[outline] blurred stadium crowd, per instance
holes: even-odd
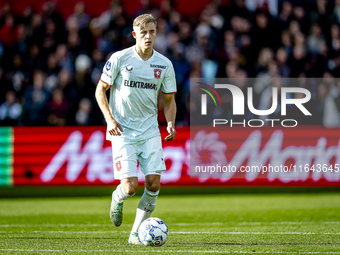
[[[94,98],[94,92],[105,62],[112,53],[130,46],[136,43],[131,35],[133,19],[139,14],[151,13],[158,18],[158,32],[154,48],[172,60],[175,69],[178,88],[176,98],[178,109],[177,122],[184,125],[189,124],[189,109],[196,106],[190,103],[189,88],[190,77],[201,78],[221,77],[236,78],[256,77],[261,79],[299,77],[298,86],[306,87],[312,94],[310,105],[313,118],[301,119],[302,124],[315,124],[329,126],[340,126],[340,83],[335,78],[339,76],[340,64],[340,0],[331,1],[323,0],[312,1],[244,0],[213,1],[195,16],[184,16],[176,10],[176,2],[164,0],[157,4],[153,4],[146,0],[141,0],[141,7],[133,16],[125,14],[123,2],[113,1],[105,12],[97,17],[91,17],[86,11],[86,4],[80,1],[75,5],[73,14],[63,20],[55,2],[46,2],[39,11],[34,11],[28,6],[23,13],[19,14],[12,11],[9,3],[0,9],[0,125],[23,125],[27,126],[48,125],[56,126],[73,125],[105,125],[104,121]],[[269,109],[271,94],[264,82],[254,87],[254,106],[258,109]],[[328,78],[326,82],[312,83],[310,77],[321,77]],[[161,113],[158,118],[162,125],[166,121]],[[160,96],[160,111],[162,111],[162,100]]]

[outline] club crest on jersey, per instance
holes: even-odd
[[[111,68],[111,62],[109,61],[108,60],[105,66],[105,67],[108,72]]]
[[[154,75],[156,79],[160,79],[161,78],[161,74],[162,70],[158,69],[154,69]]]
[[[121,166],[121,162],[119,161],[117,162],[116,163],[116,167],[117,171],[120,171],[122,167]]]

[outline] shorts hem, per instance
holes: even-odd
[[[118,175],[116,179],[122,180],[123,179],[131,177],[138,177],[138,176],[137,172],[130,172],[121,174],[119,176]]]
[[[151,171],[144,174],[145,176],[152,175],[161,175],[163,171],[166,171],[164,170],[159,170],[157,171]]]
[[[119,143],[134,144],[139,142],[143,142],[151,139],[155,137],[161,137],[161,133],[153,135],[152,136],[141,139],[134,139],[118,136],[112,136],[107,134],[109,133],[106,133],[106,140],[117,143],[118,141]]]

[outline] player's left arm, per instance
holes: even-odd
[[[164,111],[165,117],[167,121],[167,130],[169,134],[165,139],[167,141],[171,141],[176,137],[177,133],[175,129],[176,106],[175,97],[174,99],[174,94],[163,94],[164,106]]]

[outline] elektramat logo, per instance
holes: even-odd
[[[232,115],[245,115],[245,97],[242,90],[238,86],[229,84],[214,84],[215,89],[207,84],[200,82],[196,82],[207,88],[196,87],[207,93],[201,95],[201,115],[208,115],[208,112],[207,94],[210,96],[214,102],[215,106],[218,105],[213,94],[208,89],[210,89],[216,96],[220,103],[221,107],[223,107],[221,98],[216,89],[226,89],[231,92],[232,102]],[[302,105],[311,99],[311,93],[307,89],[299,87],[282,87],[280,92],[281,96],[281,103],[280,107],[281,111],[281,116],[287,116],[287,105],[291,104],[296,106],[304,115],[309,116],[313,115]],[[251,119],[247,121],[245,119],[241,122],[236,122],[231,119],[213,119],[213,127],[220,125],[224,125],[229,124],[231,128],[234,125],[239,125],[253,127],[261,127],[265,125],[265,121],[269,123],[273,128],[275,124],[279,123],[284,127],[294,127],[298,125],[297,119],[261,119]],[[250,112],[255,115],[260,116],[268,116],[277,111],[278,103],[278,87],[272,87],[271,101],[272,100],[270,109],[264,110],[255,109],[253,99],[253,87],[247,87],[247,105]],[[304,94],[304,98],[289,98],[287,94],[300,93]]]

